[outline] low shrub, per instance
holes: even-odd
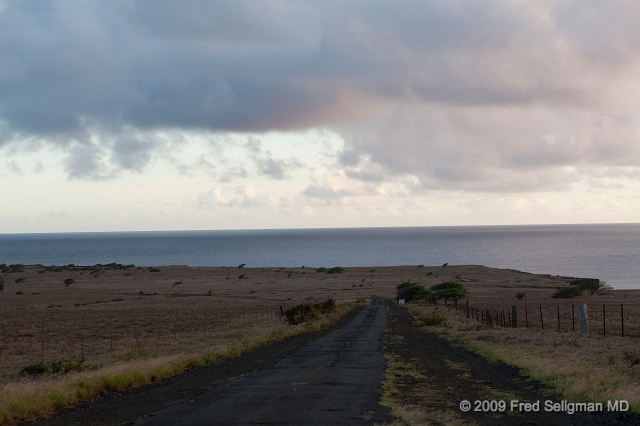
[[[409,301],[423,299],[429,295],[429,291],[424,288],[424,286],[417,283],[412,283],[411,281],[407,281],[397,286],[397,294],[398,299],[404,299],[405,301]]]
[[[571,298],[580,296],[582,294],[583,290],[580,286],[575,285],[571,285],[571,286],[564,288],[560,289],[555,293],[552,296],[552,298]]]
[[[526,293],[524,292],[519,292],[516,294],[516,298],[519,300],[521,300],[525,297]]]
[[[329,299],[324,302],[318,303],[306,303],[295,306],[283,312],[284,317],[289,324],[297,325],[314,319],[319,319],[321,314],[332,312],[336,309],[336,304],[334,299]]]
[[[150,268],[149,271],[152,272],[160,272],[162,271],[158,268]]]
[[[600,281],[599,279],[587,278],[583,278],[577,279],[568,283],[574,286],[578,286],[582,291],[586,290],[591,296],[598,292],[602,290],[609,290],[612,288],[607,285],[605,281]]]
[[[434,313],[428,314],[424,317],[422,321],[424,326],[434,326],[445,325],[447,321],[446,317],[436,312],[432,312]]]
[[[20,374],[30,376],[47,374],[64,373],[75,371],[83,371],[87,369],[87,367],[84,363],[84,359],[72,357],[70,358],[62,358],[58,360],[54,360],[47,362],[39,362],[31,364],[23,368]]]
[[[328,275],[329,274],[344,273],[344,271],[345,271],[343,267],[334,267],[332,268],[331,268],[326,271]]]
[[[247,263],[243,263],[239,265],[238,264],[238,268],[240,268],[240,269],[244,267],[246,264]]]
[[[26,281],[26,278],[22,277],[17,279],[16,278],[15,283],[22,283]]]
[[[461,283],[454,281],[450,281],[435,285],[430,287],[430,296],[436,298],[463,298],[467,296],[467,291]]]
[[[317,272],[327,272],[327,268],[323,267],[319,267],[321,268],[317,268],[316,271]]]
[[[67,287],[72,284],[76,282],[75,281],[73,278],[67,278],[64,282],[64,283]]]

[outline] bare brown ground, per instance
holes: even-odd
[[[455,279],[465,282],[472,305],[484,308],[526,304],[532,310],[542,303],[548,325],[553,319],[558,301],[549,297],[558,287],[565,286],[566,278],[470,265],[455,266],[416,266],[349,268],[343,273],[329,274],[310,268],[218,268],[175,266],[161,266],[158,273],[149,268],[112,269],[101,267],[90,270],[64,270],[56,272],[40,267],[24,267],[22,272],[4,273],[5,290],[0,295],[0,353],[3,359],[0,370],[4,382],[14,376],[26,365],[37,361],[84,356],[89,361],[104,363],[137,357],[179,353],[200,347],[216,333],[227,333],[259,324],[270,327],[277,322],[280,309],[311,299],[335,298],[338,303],[376,296],[394,299],[398,283],[411,280],[428,286]],[[599,306],[590,310],[592,315],[600,315],[602,303],[610,304],[609,312],[618,312],[620,302],[628,305],[625,315],[627,334],[640,333],[640,310],[633,310],[640,300],[639,291],[615,291],[603,296],[590,296],[582,299]],[[569,305],[580,300],[560,302],[563,326],[568,327],[570,319]],[[619,333],[619,316],[613,315],[608,325],[612,333]],[[525,291],[525,299],[519,301],[514,296]],[[531,319],[531,328],[536,326],[535,311]],[[598,321],[594,320],[593,330],[597,333]],[[64,284],[67,279],[75,280],[71,285]]]

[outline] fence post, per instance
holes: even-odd
[[[512,312],[511,316],[512,322],[512,328],[517,328],[517,310],[516,306],[512,306]]]
[[[136,341],[136,345],[139,345],[138,337],[137,332],[137,324],[135,312],[133,317],[134,325],[134,336]]]
[[[489,326],[493,326],[493,322],[490,309],[487,309],[486,311],[486,315]]]
[[[470,309],[469,302],[468,299],[465,303],[466,318],[469,319],[470,317]]]
[[[557,306],[557,316],[558,326],[558,330],[562,329],[561,328],[560,323],[560,314],[559,303]]]
[[[623,304],[621,304],[621,334],[623,338],[624,336],[624,315]]]
[[[174,340],[177,340],[177,329],[178,315],[178,311],[176,308],[175,313],[174,331]]]
[[[109,315],[109,319],[110,335],[110,350],[113,351],[113,338],[112,319],[112,314],[110,311]]]
[[[84,316],[82,316],[81,321],[81,360],[84,360]]]
[[[541,325],[541,329],[544,329],[544,325],[543,318],[542,308],[540,304],[539,306],[540,312]]]
[[[160,313],[156,312],[157,331],[157,336],[156,345],[160,344],[159,343],[160,331],[160,327],[159,314]]]
[[[603,337],[606,337],[606,319],[605,304],[603,304]]]
[[[205,307],[204,314],[204,319],[203,330],[203,334],[207,335],[206,334],[206,330],[207,314],[206,309]]]
[[[572,304],[572,332],[575,332],[575,319],[574,304]]]
[[[44,320],[44,316],[42,316],[41,321],[41,362],[44,363],[44,337],[45,331]]]
[[[528,330],[528,309],[526,305],[525,307],[525,317],[526,327]]]
[[[587,335],[589,334],[588,320],[587,311],[587,305],[585,304],[580,304],[578,307],[579,318],[580,324],[581,333]]]

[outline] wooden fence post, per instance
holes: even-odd
[[[578,307],[579,318],[580,324],[581,333],[587,335],[589,334],[588,320],[587,311],[587,305],[585,304],[580,304]]]
[[[113,351],[113,337],[112,318],[112,314],[110,311],[109,315],[109,319],[110,335],[110,350]]]
[[[489,309],[487,309],[486,312],[486,316],[489,326],[493,326],[493,322],[491,314],[491,310]]]
[[[543,318],[542,308],[540,304],[539,306],[540,312],[541,325],[541,329],[544,329],[544,325]]]
[[[560,314],[559,303],[557,306],[557,314],[558,330],[562,329],[561,328],[560,321]]]
[[[603,304],[603,337],[606,337],[606,319],[605,304]]]
[[[465,303],[466,318],[469,319],[470,317],[470,307],[469,302],[467,299]]]
[[[516,306],[512,306],[511,320],[511,324],[512,328],[517,328],[517,310]]]
[[[624,313],[623,304],[621,304],[621,334],[623,338],[624,336]]]
[[[572,304],[572,332],[575,332],[575,319],[574,304]]]
[[[174,340],[177,340],[177,329],[178,315],[178,311],[176,308],[175,313],[174,331]]]
[[[528,328],[528,309],[526,305],[525,307],[525,316],[526,328]]]
[[[45,329],[44,320],[44,316],[42,316],[41,321],[41,363],[44,363],[44,339]]]
[[[82,316],[81,321],[81,360],[84,360],[84,316]]]

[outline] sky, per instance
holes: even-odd
[[[640,199],[640,6],[637,1],[555,0],[310,1],[254,0],[209,1],[119,0],[23,1],[0,0],[0,233],[401,226],[503,225],[569,223],[639,223]]]

